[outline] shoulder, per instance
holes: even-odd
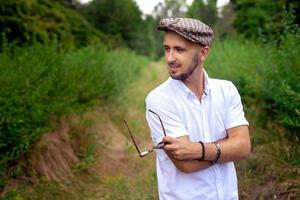
[[[210,83],[212,86],[213,87],[223,89],[227,89],[235,85],[231,82],[232,81],[227,80],[212,78],[210,78]]]
[[[236,90],[236,87],[235,86],[231,81],[227,80],[212,78],[210,78],[210,83],[213,88],[216,89],[228,92],[231,91]]]
[[[173,92],[173,88],[171,79],[167,79],[167,80],[158,86],[148,93],[147,97],[146,98],[146,102],[147,104],[152,102],[167,101],[169,99],[170,95]]]
[[[210,79],[211,88],[212,88],[217,91],[223,93],[221,94],[227,95],[236,94],[238,92],[236,87],[231,81],[227,80],[211,78]]]

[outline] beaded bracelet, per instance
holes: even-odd
[[[204,160],[205,156],[205,147],[203,142],[201,141],[198,142],[201,144],[202,148],[202,154],[199,160],[202,161]]]
[[[219,159],[221,155],[221,150],[220,146],[217,142],[213,142],[215,145],[217,149],[217,152],[215,160],[211,161],[211,165],[212,164],[218,163],[217,162]]]

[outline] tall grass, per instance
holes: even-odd
[[[251,98],[251,96],[260,94],[261,90],[261,85],[263,76],[262,74],[270,64],[270,61],[267,53],[264,48],[253,42],[240,39],[228,39],[224,41],[216,41],[212,47],[211,52],[205,64],[205,68],[211,76],[223,79],[228,79],[232,81],[238,88],[240,93],[243,98]]]
[[[205,65],[211,77],[219,77],[231,80],[238,88],[244,104],[246,115],[250,123],[250,131],[253,149],[250,158],[237,164],[238,172],[240,197],[243,199],[272,199],[276,198],[289,199],[295,199],[300,196],[300,178],[299,174],[300,164],[299,160],[300,150],[299,146],[300,92],[300,59],[299,61],[300,47],[299,32],[287,35],[283,39],[280,44],[262,44],[249,41],[239,40],[232,40],[216,41],[212,49],[211,54]]]
[[[106,102],[113,100],[117,96],[121,95],[130,82],[138,75],[142,67],[146,65],[147,61],[146,59],[126,50],[109,51],[102,47],[88,47],[74,51],[63,51],[55,44],[47,46],[37,45],[28,47],[5,47],[3,51],[0,55],[0,124],[0,188],[6,184],[2,177],[7,174],[10,165],[13,165],[21,155],[25,154],[40,137],[44,133],[52,129],[51,122],[56,120],[63,115],[73,112],[77,112],[91,105],[97,101]],[[17,172],[10,172],[10,176],[15,176]]]
[[[258,44],[253,42],[241,40],[229,40],[222,42],[217,42],[212,48],[211,54],[206,64],[208,71],[214,76],[232,80],[237,86],[246,103],[256,100],[263,104],[264,109],[270,120],[272,120],[288,129],[299,137],[300,125],[300,60],[298,55],[300,54],[300,31],[293,34],[289,34],[283,39],[279,45],[267,44]]]
[[[271,52],[269,56],[271,57],[272,63],[268,67],[266,71],[264,76],[263,83],[264,87],[262,89],[263,93],[263,97],[265,101],[265,107],[273,117],[271,118],[282,124],[299,137],[300,137],[300,56],[300,28],[294,33],[288,33],[282,40],[279,46],[271,46],[270,49]]]
[[[16,160],[19,155],[29,150],[31,145],[47,130],[51,128],[49,121],[54,120],[61,115],[80,110],[100,99],[105,105],[105,112],[109,112],[121,131],[123,128],[122,119],[126,117],[132,125],[137,137],[141,141],[150,140],[147,126],[141,122],[144,117],[144,98],[148,91],[164,79],[165,75],[162,71],[154,72],[153,66],[146,70],[137,82],[136,78],[140,75],[141,68],[147,64],[146,60],[127,51],[108,51],[103,48],[86,48],[75,51],[66,52],[62,51],[56,46],[43,47],[37,46],[19,49],[8,49],[0,55],[0,81],[1,85],[0,94],[1,133],[0,137],[1,161],[1,173],[5,172],[4,167]],[[205,66],[211,77],[222,78],[232,80],[241,93],[247,117],[250,122],[251,136],[253,151],[249,159],[237,164],[239,183],[239,190],[241,199],[273,199],[278,197],[285,199],[295,199],[300,196],[299,161],[300,152],[297,134],[292,134],[297,129],[298,121],[292,121],[292,127],[280,120],[280,114],[291,114],[297,118],[299,110],[297,98],[299,94],[299,58],[296,58],[299,53],[299,41],[296,35],[290,35],[280,46],[264,45],[249,41],[235,40],[216,41]],[[140,165],[134,176],[130,177],[123,176],[107,177],[98,181],[90,181],[98,184],[101,190],[96,198],[103,199],[157,199],[157,185],[154,172],[149,167],[154,161],[141,160],[145,166]],[[59,197],[64,191],[59,191],[59,186],[52,185],[47,191],[47,182],[44,186],[34,189],[42,192],[33,191],[32,195],[37,195],[36,199],[46,194]],[[117,99],[124,92],[125,101],[113,110],[107,104]],[[16,198],[21,197],[19,191],[12,192],[7,194]],[[70,200],[76,198],[76,194],[66,194]],[[85,191],[88,199],[97,199],[90,196],[90,191]],[[82,187],[80,182],[78,191],[88,187]],[[148,146],[147,141],[140,146]],[[293,100],[287,98],[291,93]]]

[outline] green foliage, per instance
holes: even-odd
[[[186,0],[164,0],[164,3],[159,3],[155,8],[154,15],[159,18],[174,17],[183,17],[185,16],[185,12],[184,12],[187,7],[187,5]]]
[[[295,1],[286,0],[280,1],[275,1],[261,0],[257,1],[253,0],[233,0],[229,2],[231,2],[234,6],[236,12],[236,16],[234,22],[234,26],[238,32],[244,34],[248,38],[258,38],[265,34],[268,38],[271,37],[278,39],[284,30],[287,22],[285,14],[287,9],[291,14],[290,8],[296,11],[299,11],[299,2]],[[296,13],[295,18],[295,23],[299,23],[299,13]]]
[[[82,49],[68,52],[60,51],[57,45],[49,45],[47,46],[35,45],[30,47],[16,48],[18,47],[11,48],[5,47],[3,53],[0,54],[0,81],[1,85],[0,94],[0,166],[1,176],[3,176],[8,164],[12,164],[21,155],[27,152],[35,142],[39,139],[41,135],[50,129],[50,121],[74,111],[83,108],[99,99],[106,101],[122,94],[127,85],[138,75],[141,68],[146,62],[145,58],[138,57],[134,54],[124,50],[112,51],[108,51],[102,48],[93,48],[89,47]]]
[[[201,20],[202,21],[206,24],[210,26],[214,26],[216,23],[218,19],[217,7],[216,6],[217,1],[215,0],[208,0],[204,2],[203,0],[194,0],[192,4],[189,7],[187,13],[186,12],[187,17],[189,17]]]
[[[83,12],[87,19],[92,22],[95,27],[108,35],[112,35],[117,38],[123,41],[129,47],[136,50],[139,49],[140,43],[139,41],[142,40],[142,32],[144,25],[141,16],[142,14],[137,5],[133,0],[94,0],[85,7],[83,8]]]
[[[0,43],[8,42],[9,43],[14,43],[18,45],[26,45],[38,42],[46,45],[54,41],[60,43],[62,47],[69,49],[90,45],[95,45],[103,44],[112,49],[123,47],[132,49],[139,54],[146,55],[156,59],[161,56],[160,45],[157,49],[161,36],[157,37],[156,27],[159,22],[151,16],[147,16],[142,20],[142,14],[134,0],[95,0],[88,4],[81,5],[75,0],[57,0],[53,1],[49,0],[13,0],[11,1],[0,1]]]
[[[15,189],[11,191],[10,191],[4,195],[1,199],[4,200],[23,200],[23,198],[21,196],[20,191],[19,191]]]
[[[41,200],[56,199],[60,199],[61,195],[64,191],[63,190],[57,182],[51,181],[41,181],[38,186],[33,186],[29,187],[24,185],[25,186],[21,186],[14,188],[14,189],[7,192],[1,199],[2,200]],[[70,199],[72,198],[67,198]]]
[[[234,16],[235,18],[235,13],[233,7],[231,3],[226,4],[228,5],[223,6],[220,15],[222,17],[219,17],[215,26],[214,27],[215,37],[218,38],[233,37],[237,35],[236,32],[236,31],[233,26]]]
[[[262,88],[263,92],[263,97],[267,103],[265,105],[271,115],[273,115],[274,119],[282,124],[287,127],[295,130],[295,133],[299,135],[300,127],[300,60],[299,56],[300,52],[300,29],[298,29],[296,33],[292,34],[288,34],[281,42],[278,49],[276,46],[272,46],[271,53],[271,58],[272,62],[267,68],[265,72],[265,77],[262,83],[265,86]]]
[[[52,2],[49,0],[12,0],[10,1],[0,1],[0,32],[1,36],[0,41],[1,43],[5,37],[9,42],[13,42],[19,45],[27,44],[31,44],[35,42],[39,42],[47,45],[49,42],[58,41],[64,46],[68,48],[76,47],[91,44],[99,43],[105,40],[107,38],[102,33],[94,28],[81,16],[73,10],[64,6],[60,3],[56,2]]]
[[[265,42],[259,45],[247,42],[247,46],[239,44],[233,41],[229,43],[222,43],[217,49],[225,49],[226,53],[217,52],[218,56],[213,62],[217,62],[221,66],[232,64],[234,66],[240,63],[244,64],[238,67],[236,71],[229,70],[229,67],[225,67],[222,73],[226,73],[225,77],[231,76],[230,79],[235,81],[240,88],[241,94],[247,101],[254,97],[263,105],[266,113],[268,113],[268,119],[282,125],[299,136],[300,120],[300,60],[298,55],[300,54],[300,30],[298,26],[294,24],[295,18],[293,9],[291,7],[289,11],[285,10],[281,13],[284,17],[279,21],[282,26],[282,32],[278,35],[271,34],[268,38],[263,37],[258,40]],[[215,67],[215,72],[219,73],[217,67]],[[240,49],[244,46],[246,49]],[[221,60],[225,61],[223,64]]]
[[[158,60],[160,58],[164,55],[164,49],[162,48],[163,34],[161,31],[157,31],[157,27],[159,22],[159,19],[154,19],[153,17],[149,16],[147,16],[145,20],[146,28],[146,32],[143,39],[145,42],[146,47],[141,50],[143,54],[148,55],[150,58]]]
[[[113,199],[120,200],[126,199],[139,200],[147,200],[145,199],[153,200],[158,199],[157,192],[157,188],[156,175],[157,174],[153,173],[142,179],[139,178],[139,181],[134,181],[134,182],[127,177],[121,176],[109,177],[103,180],[103,187],[104,185],[103,191],[100,196],[100,199],[107,200]],[[144,176],[141,174],[139,174],[139,176]]]
[[[299,162],[299,156],[300,152],[299,145],[299,127],[300,91],[299,84],[300,80],[299,39],[299,33],[295,33],[284,36],[280,45],[261,44],[241,39],[216,41],[211,49],[211,54],[205,64],[205,69],[209,71],[210,76],[232,80],[240,92],[247,118],[250,124],[250,132],[252,144],[252,151],[251,155],[247,160],[237,163],[237,168],[239,180],[239,197],[242,199],[271,199],[276,196],[283,199],[296,199],[300,195]]]
[[[261,83],[261,74],[263,71],[265,66],[268,66],[269,61],[268,60],[267,52],[262,49],[258,44],[248,41],[243,40],[242,38],[238,39],[229,39],[229,38],[223,41],[218,40],[214,42],[211,48],[211,52],[205,64],[206,68],[210,73],[210,74],[216,77],[224,79],[232,80],[235,85],[237,86],[242,97],[252,99],[254,95],[258,95],[260,91]]]
[[[79,8],[80,12],[93,24],[95,28],[106,34],[111,36],[114,40],[113,44],[115,48],[116,47],[127,47],[133,50],[139,54],[146,55],[153,59],[158,59],[162,54],[161,49],[161,44],[162,38],[161,34],[157,32],[156,28],[159,20],[152,17],[153,16],[148,15],[142,20],[142,14],[137,5],[135,1],[131,0],[95,0],[90,3],[86,5]]]
[[[208,70],[214,76],[232,80],[237,86],[246,105],[251,106],[251,104],[259,102],[259,104],[264,105],[264,111],[268,113],[268,120],[280,124],[296,133],[299,137],[300,117],[300,61],[298,56],[300,51],[299,39],[300,35],[298,31],[286,35],[282,38],[282,42],[278,45],[266,44],[256,44],[252,42],[244,42],[236,40],[228,40],[223,42],[217,41],[212,48],[212,52],[206,64]]]

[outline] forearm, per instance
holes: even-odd
[[[233,128],[229,130],[228,137],[227,139],[219,141],[218,142],[220,146],[221,150],[221,154],[220,158],[218,162],[239,161],[244,159],[247,158],[251,151],[251,144],[249,135],[248,126],[241,126],[239,127]]]
[[[229,131],[228,137],[224,138],[215,142],[219,144],[219,145],[221,153],[220,158],[219,156],[218,162],[222,162],[237,161],[245,159],[249,154],[251,149],[251,145],[247,126],[239,126],[241,127],[234,128]],[[207,161],[213,161],[216,159],[217,153],[217,149],[216,144],[212,142],[213,143],[203,143],[204,147],[204,160]],[[200,143],[196,142],[195,141],[192,145],[194,150],[191,151],[191,153],[187,159],[184,160],[189,160],[200,159],[202,155],[202,149],[203,149]],[[242,133],[237,133],[236,131],[240,132]]]
[[[198,142],[190,142],[187,137],[183,137],[174,139],[167,137],[164,140],[166,143],[165,149],[169,157],[173,162],[176,167],[180,170],[187,173],[204,169],[211,166],[212,161],[215,161],[217,157],[217,148],[216,144],[212,143],[204,143],[203,146]],[[245,158],[249,155],[251,147],[249,135],[248,128],[247,126],[240,126],[228,130],[228,137],[220,140],[216,141],[220,147],[220,156],[217,162],[223,162],[236,161],[241,160]],[[203,161],[199,161],[199,160],[204,153],[204,157]]]
[[[250,145],[246,140],[238,138],[226,138],[228,139],[224,139],[215,142],[219,144],[220,150],[220,156],[218,160],[218,162],[222,162],[237,161],[242,160],[246,158],[250,152]],[[215,143],[204,143],[205,149],[205,155],[204,160],[207,161],[213,161],[216,159],[217,153],[217,147]],[[198,156],[200,159],[200,154]]]
[[[211,166],[211,163],[209,161],[191,160],[178,160],[174,158],[170,155],[167,153],[169,157],[172,161],[174,165],[175,165],[177,169],[185,173],[190,173],[201,170],[205,169]]]
[[[217,150],[215,143],[204,143],[205,149],[205,156],[203,161],[198,160],[202,154],[202,148],[200,143],[195,143],[196,150],[189,155],[194,159],[179,160],[173,157],[168,153],[169,158],[170,158],[177,169],[185,173],[190,173],[208,168],[208,167],[212,166],[212,161],[216,160]],[[230,139],[224,139],[217,141],[220,145],[221,153],[218,163],[220,163],[232,161],[236,161],[244,159],[249,153],[250,147],[244,148],[248,146],[247,142],[236,141],[235,137]]]

